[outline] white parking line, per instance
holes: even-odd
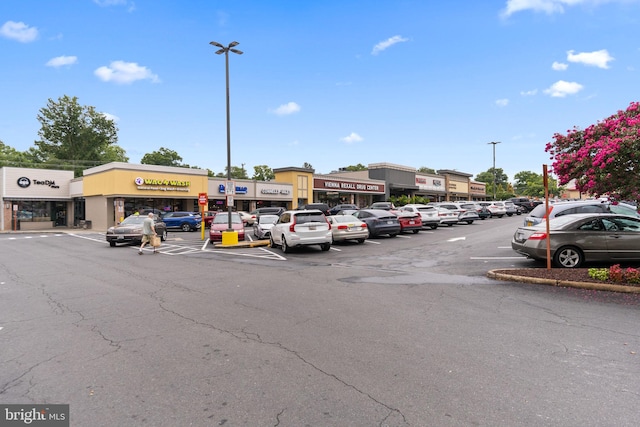
[[[513,259],[526,259],[526,257],[522,256],[515,256],[511,257],[470,257],[471,260],[498,260],[502,259],[506,260]]]

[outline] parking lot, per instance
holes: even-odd
[[[396,258],[399,265],[413,265],[419,260],[420,265],[457,274],[484,275],[489,269],[511,267],[530,267],[534,265],[532,261],[516,254],[511,248],[510,243],[512,234],[523,221],[523,216],[514,216],[476,221],[472,224],[459,224],[452,226],[443,226],[436,229],[424,229],[416,234],[411,233],[401,234],[395,237],[370,238],[360,245],[354,241],[334,243],[328,252],[322,252],[318,246],[303,247],[285,255],[280,248],[271,248],[265,243],[251,247],[225,248],[216,247],[208,241],[208,230],[205,231],[203,240],[201,231],[190,232],[178,231],[169,231],[167,240],[158,248],[162,256],[180,256],[245,260],[250,258],[280,262],[315,262],[356,265],[378,265],[377,260],[392,256]],[[87,239],[108,247],[103,233],[87,231],[73,235],[79,238]],[[137,245],[122,244],[108,250],[117,251],[137,250]],[[245,242],[257,242],[250,226],[245,228],[246,234]]]

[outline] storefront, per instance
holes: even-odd
[[[415,173],[415,184],[418,188],[414,195],[423,197],[433,202],[438,202],[446,200],[446,191],[445,178],[441,176],[433,175],[421,174]]]
[[[473,175],[453,170],[437,170],[438,174],[444,176],[447,190],[446,201],[470,200],[470,177]]]
[[[151,211],[158,213],[173,211],[199,211],[198,198],[199,193],[208,191],[208,179],[206,170],[150,165],[140,165],[116,162],[84,170],[82,180],[82,193],[84,200],[86,220],[91,220],[93,228],[104,229],[115,224],[133,213]]]
[[[292,197],[292,185],[288,183],[280,183],[269,181],[264,182],[252,180],[233,180],[234,186],[234,209],[250,212],[257,208],[272,206],[290,208]],[[208,186],[209,204],[208,208],[212,211],[226,209],[226,179],[216,178],[209,178]]]
[[[340,204],[354,204],[360,207],[364,207],[369,205],[377,198],[384,197],[386,186],[383,181],[375,180],[358,180],[343,178],[331,175],[314,175],[313,180],[313,202],[325,203],[331,207]]]
[[[0,175],[0,195],[2,199],[3,213],[1,218],[0,229],[4,231],[17,230],[38,230],[68,226],[70,219],[70,214],[73,210],[73,204],[70,195],[69,186],[74,172],[56,170],[2,167]]]

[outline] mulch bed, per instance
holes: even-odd
[[[609,280],[607,281],[591,278],[588,273],[589,268],[553,268],[549,269],[545,268],[525,268],[521,269],[509,269],[493,270],[493,273],[505,274],[530,278],[551,279],[549,280],[564,281],[581,282],[601,284],[619,285],[635,287],[640,287],[640,284],[622,283]]]

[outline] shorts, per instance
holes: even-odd
[[[152,235],[150,235],[144,234],[142,237],[141,243],[151,243],[151,239]]]

